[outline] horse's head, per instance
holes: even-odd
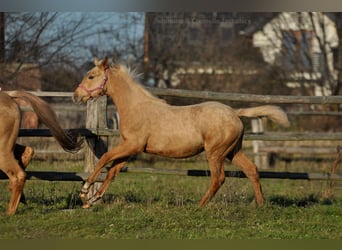
[[[94,61],[95,67],[90,70],[87,73],[75,91],[74,90],[73,101],[76,103],[80,103],[85,102],[88,100],[105,94],[106,84],[108,78],[108,74],[109,68],[107,63],[108,61],[107,57],[100,61],[96,57]]]

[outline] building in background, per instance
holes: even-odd
[[[275,16],[277,13],[236,13],[226,12],[194,13],[189,12],[185,13],[146,13],[144,57],[145,69],[145,78],[150,85],[161,87],[172,87],[203,90],[241,92],[245,82],[253,82],[256,75],[265,64],[261,53],[253,46],[252,39],[245,35],[245,30],[252,26],[261,26]]]
[[[145,70],[145,77],[147,84],[160,87],[172,87],[203,90],[249,93],[274,94],[316,95],[329,95],[339,93],[338,74],[338,49],[339,43],[335,13],[309,12],[254,13],[227,12],[188,13],[146,13],[145,20],[144,58]]]
[[[283,69],[282,77],[287,81],[287,86],[297,90],[301,89],[301,94],[310,95],[331,95],[336,86],[337,78],[337,65],[338,37],[334,14],[315,12],[284,12],[279,14],[270,21],[253,33],[253,46],[260,49],[264,59],[268,64],[276,66]]]

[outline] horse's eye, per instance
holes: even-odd
[[[95,78],[94,77],[94,75],[93,77],[92,75],[87,78],[90,79],[90,80]]]

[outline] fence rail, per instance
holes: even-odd
[[[322,173],[291,172],[281,172],[263,171],[259,171],[259,177],[262,178],[281,179],[304,180],[317,180],[338,181],[342,181],[342,174]],[[89,177],[90,173],[80,172],[72,172],[50,171],[26,171],[27,176],[27,180],[34,180],[57,181],[85,181]],[[129,167],[122,170],[121,172],[128,173],[141,173],[164,174],[169,174],[176,175],[185,176],[210,177],[210,170],[191,170],[160,169],[152,168],[133,168]],[[241,171],[225,171],[225,177],[246,178],[245,174]],[[104,182],[107,173],[101,173],[96,180],[96,182]],[[8,179],[7,175],[0,171],[0,180],[4,179]]]
[[[169,96],[187,98],[191,98],[211,100],[222,101],[232,101],[253,103],[278,104],[342,104],[342,96],[295,96],[273,95],[262,95],[246,94],[226,93],[206,91],[199,91],[176,89],[147,88],[149,91],[158,96]]]
[[[146,87],[146,89],[155,95],[160,96],[169,96],[174,97],[187,98],[204,99],[210,101],[231,101],[252,103],[277,104],[342,104],[342,96],[295,96],[273,95],[262,95],[248,94],[226,93],[206,91],[199,91],[179,89],[170,89],[158,88]],[[73,93],[69,92],[58,92],[36,91],[29,92],[41,97],[72,97]]]
[[[316,132],[312,133],[297,133],[275,132],[266,132],[264,133],[245,133],[244,138],[246,140],[253,140],[276,141],[303,141],[322,140],[326,140],[337,141],[342,140],[342,133],[320,133]],[[84,137],[99,136],[119,136],[119,131],[115,129],[97,128],[83,128],[79,129],[70,129],[70,131],[75,132]],[[19,134],[20,137],[36,137],[34,136],[43,137],[50,137],[52,136],[51,132],[47,129],[20,129]]]

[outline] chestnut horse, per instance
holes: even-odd
[[[120,141],[119,145],[107,152],[100,158],[94,171],[89,177],[81,189],[80,196],[83,200],[83,207],[88,208],[96,201],[102,197],[112,179],[118,175],[128,157],[141,152],[145,152],[168,157],[179,158],[189,157],[205,151],[211,174],[211,183],[209,189],[200,201],[199,205],[202,206],[211,200],[225,180],[224,163],[226,158],[230,160],[243,171],[252,183],[257,205],[263,204],[264,200],[257,168],[246,156],[242,151],[243,125],[239,117],[243,116],[250,117],[264,116],[285,126],[289,125],[286,113],[276,106],[267,105],[258,107],[234,110],[230,107],[218,102],[207,102],[195,105],[183,106],[171,106],[164,101],[152,95],[139,84],[135,80],[132,72],[126,67],[122,65],[107,65],[107,58],[100,61],[95,58],[95,66],[85,76],[75,91],[73,97],[74,103],[82,103],[101,95],[107,95],[111,97],[117,108],[120,119]],[[105,180],[92,198],[86,199],[86,195],[104,166],[110,162],[114,162],[113,166],[109,169]]]
[[[31,147],[27,147],[17,144],[16,141],[18,135],[20,123],[20,111],[18,105],[15,101],[16,97],[29,102],[41,121],[49,128],[52,134],[63,149],[69,152],[75,152],[79,150],[82,142],[77,140],[70,134],[65,132],[60,126],[54,112],[46,102],[40,98],[27,92],[19,91],[10,91],[6,93],[0,91],[0,169],[9,177],[9,188],[11,192],[11,197],[6,214],[14,214],[16,211],[20,200],[22,196],[26,175],[24,170],[29,163],[33,155],[33,150]]]

